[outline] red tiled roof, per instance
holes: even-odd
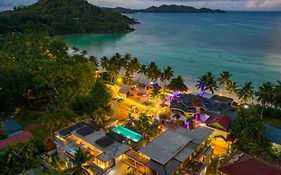
[[[281,175],[281,169],[275,166],[269,164],[250,155],[242,152],[243,151],[238,151],[235,153],[221,165],[218,169],[220,171],[227,175]],[[241,158],[236,158],[240,155],[243,155],[239,157]],[[236,161],[233,160],[237,159],[236,160]]]
[[[231,121],[226,115],[223,115],[219,116],[216,120],[209,124],[211,125],[213,123],[217,123],[223,128],[226,130],[228,130],[230,126],[231,122]]]
[[[8,144],[15,143],[19,143],[23,141],[24,140],[26,140],[33,137],[33,136],[29,131],[25,131],[17,135],[1,140],[0,141],[0,149],[2,149],[8,145]]]

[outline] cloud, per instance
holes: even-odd
[[[0,9],[4,10],[13,8],[15,6],[25,5],[29,5],[34,3],[38,0],[0,0]]]
[[[130,8],[146,8],[153,5],[158,6],[164,4],[173,4],[186,5],[193,6],[199,8],[204,7],[216,9],[218,8],[226,10],[281,10],[281,0],[88,0],[88,2],[98,6],[111,7],[115,7],[120,6]],[[15,6],[24,5],[28,5],[33,3],[38,0],[0,0],[0,9],[10,9]]]
[[[264,9],[279,8],[281,9],[281,0],[250,0],[246,3],[246,7],[250,9]]]
[[[256,1],[252,0],[249,1],[245,3],[247,4],[245,4],[247,8],[253,9],[251,8],[257,8],[258,4]]]

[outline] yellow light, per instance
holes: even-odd
[[[118,83],[122,83],[122,78],[120,77],[118,77],[117,80]]]

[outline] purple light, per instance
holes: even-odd
[[[203,115],[200,115],[200,120],[204,122],[208,119]]]
[[[188,128],[189,130],[190,123],[187,121],[185,121],[184,124],[184,128]]]
[[[180,90],[174,90],[173,92],[173,96],[176,97],[178,96],[180,92],[178,91]]]

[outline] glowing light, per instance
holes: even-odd
[[[122,78],[120,77],[118,77],[117,80],[118,83],[122,83]]]
[[[248,109],[250,107],[247,105],[242,106],[246,109]]]

